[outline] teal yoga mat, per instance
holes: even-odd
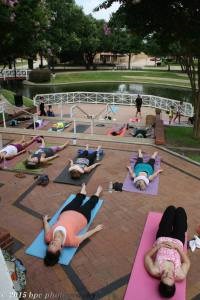
[[[46,253],[46,249],[47,247],[44,241],[44,230],[42,230],[30,246],[26,249],[25,253],[39,258],[44,258]],[[68,265],[72,259],[78,248],[66,247],[62,250],[59,262],[59,263],[63,265]],[[88,224],[79,234],[84,234],[88,229],[98,212],[103,202],[103,200],[99,200],[95,207],[94,208],[91,213],[91,218],[89,223]],[[68,198],[58,210],[54,215],[49,223],[51,226],[56,222],[59,215],[61,211],[66,205],[67,204],[71,202],[75,196],[74,194],[71,194]],[[89,198],[88,196],[83,203],[85,203]]]

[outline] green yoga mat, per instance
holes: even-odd
[[[43,168],[31,169],[26,168],[25,163],[24,165],[24,161],[21,161],[17,163],[13,169],[17,171],[22,171],[24,172],[38,174],[43,173]]]

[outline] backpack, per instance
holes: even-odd
[[[44,186],[48,185],[49,181],[49,179],[48,175],[38,175],[40,176],[36,176],[35,179],[37,178],[37,184],[40,185]]]

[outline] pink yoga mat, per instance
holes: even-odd
[[[136,192],[146,194],[157,195],[158,191],[159,179],[159,175],[151,182],[150,182],[145,191],[142,191],[136,188],[132,181],[130,176],[129,173],[128,173],[123,184],[123,190],[131,192]],[[160,157],[157,157],[155,161],[155,171],[159,169],[160,167]],[[138,156],[139,155],[134,155],[130,160],[130,162],[133,169],[135,163]],[[150,156],[146,155],[144,155],[144,162],[146,162],[149,160]]]
[[[118,135],[115,136],[124,136],[126,132],[126,128],[123,128],[120,134]],[[108,131],[107,134],[108,135],[114,136],[111,134],[114,130],[115,132],[115,129],[112,129]]]
[[[132,271],[129,281],[124,300],[161,300],[163,299],[159,294],[158,290],[159,280],[156,279],[150,276],[145,269],[144,264],[144,258],[145,254],[152,246],[155,241],[156,234],[158,227],[162,214],[154,212],[149,212],[146,223],[144,229],[139,247],[137,252]],[[186,298],[185,292],[186,286],[186,280],[176,283],[176,292],[173,298],[169,298],[172,300],[185,300]]]

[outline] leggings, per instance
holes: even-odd
[[[164,213],[160,222],[158,231],[157,232],[156,239],[160,237],[169,237],[174,238],[180,240],[184,245],[185,241],[185,233],[187,230],[187,216],[185,211],[184,208],[180,207],[176,208],[174,206],[170,206],[168,207],[167,207]]]
[[[88,150],[84,150],[81,154],[78,155],[78,158],[87,158],[89,161],[89,165],[92,165],[94,162],[96,158],[97,152],[98,151],[95,151],[91,153],[88,152]]]
[[[72,201],[64,207],[60,214],[65,211],[69,210],[73,210],[78,212],[85,216],[87,220],[87,223],[89,223],[91,216],[91,212],[92,210],[96,205],[99,199],[99,197],[95,195],[91,196],[89,200],[84,204],[82,206],[83,201],[86,197],[86,195],[79,193],[78,193]]]

